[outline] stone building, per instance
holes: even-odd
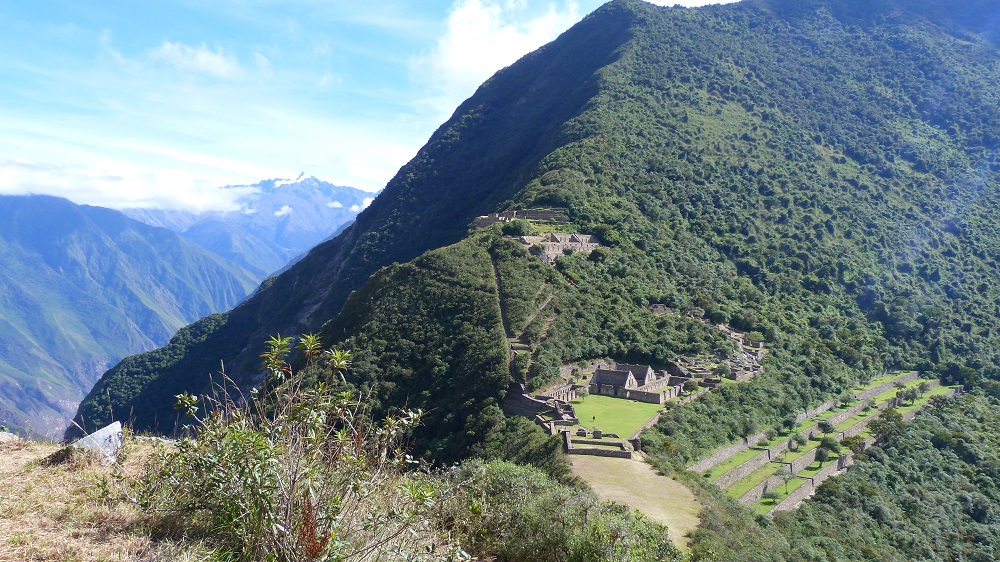
[[[689,378],[677,377],[663,371],[654,371],[650,366],[616,363],[613,369],[598,369],[590,379],[589,393],[628,399],[650,403],[662,404],[680,395],[683,391],[684,384],[690,380]]]
[[[543,251],[538,257],[547,263],[552,263],[560,256],[568,251],[581,252],[588,254],[601,245],[599,240],[595,235],[579,234],[562,234],[552,233],[542,236],[522,236],[518,240],[527,247],[539,246]]]

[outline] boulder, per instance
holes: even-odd
[[[0,431],[0,443],[4,443],[20,441],[20,438],[15,434],[4,431]]]
[[[89,450],[99,453],[106,462],[114,462],[122,446],[124,437],[123,436],[122,427],[120,422],[115,422],[73,443],[72,447]]]

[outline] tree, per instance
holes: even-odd
[[[818,423],[819,430],[825,434],[829,434],[835,432],[835,427],[827,420],[823,420]]]
[[[882,441],[898,434],[903,429],[903,417],[894,407],[884,411],[878,419],[870,423],[868,427],[877,441]]]
[[[775,505],[781,497],[781,495],[778,491],[774,490],[769,490],[763,494],[762,499],[770,502]]]
[[[838,453],[841,451],[841,447],[840,443],[833,438],[829,436],[824,436],[821,441],[819,447],[823,448],[833,453]]]
[[[816,451],[815,458],[819,463],[820,467],[822,467],[824,462],[830,458],[830,451],[823,447],[819,447]]]
[[[846,437],[841,441],[841,445],[849,450],[856,455],[861,453],[864,449],[865,439],[860,435],[853,435],[855,436]]]
[[[514,237],[531,235],[533,233],[533,229],[529,221],[525,219],[515,219],[515,220],[505,223],[501,226],[501,232],[506,236],[514,236]]]
[[[775,476],[782,480],[784,484],[785,490],[785,494],[788,495],[788,483],[793,476],[789,469],[783,466],[775,472]]]

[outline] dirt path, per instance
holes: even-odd
[[[652,519],[666,525],[670,532],[670,538],[678,547],[686,551],[690,545],[687,535],[695,530],[700,523],[699,515],[701,508],[692,491],[677,480],[660,475],[645,461],[578,455],[572,455],[573,473],[587,481],[600,498],[625,504],[643,513]]]
[[[539,306],[536,309],[533,313],[527,320],[524,324],[524,328],[526,329],[548,305],[554,297],[554,290],[548,296],[544,302]],[[521,332],[512,339],[520,338],[524,331],[523,328]],[[539,291],[539,293],[544,289],[544,285]]]

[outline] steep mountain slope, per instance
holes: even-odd
[[[235,305],[254,287],[249,274],[170,232],[138,223],[113,210],[78,205],[55,197],[0,197],[0,360],[0,422],[50,436],[62,431],[81,399],[107,367],[127,355],[162,345],[176,330],[197,317]]]
[[[79,416],[96,422],[109,418],[109,404],[96,398],[112,392],[111,406],[144,405],[135,410],[139,427],[156,428],[158,419],[175,419],[167,395],[175,389],[202,389],[223,358],[230,374],[241,374],[243,383],[252,381],[258,369],[258,355],[265,338],[277,332],[294,333],[317,329],[339,312],[346,298],[382,266],[413,259],[425,251],[460,241],[473,217],[489,212],[514,194],[531,174],[536,163],[561,142],[561,124],[580,112],[597,90],[599,79],[594,73],[617,58],[616,49],[626,41],[634,13],[625,7],[613,6],[602,18],[586,20],[554,43],[498,74],[455,112],[411,162],[404,166],[373,204],[359,215],[355,223],[334,240],[318,246],[290,270],[271,281],[252,298],[228,314],[192,328],[198,337],[143,357],[127,359],[106,374],[79,410]],[[142,366],[151,361],[160,366],[155,372]]]
[[[236,202],[241,207],[236,211],[196,213],[145,209],[124,209],[126,215],[141,222],[170,229],[201,246],[240,265],[262,280],[328,237],[352,219],[372,201],[376,194],[349,187],[337,186],[302,173],[295,180],[273,179],[246,186],[228,186],[223,188],[241,193]]]
[[[238,308],[195,325],[185,339],[152,354],[128,359],[106,374],[80,409],[83,419],[107,420],[107,395],[115,409],[136,407],[140,429],[170,418],[172,396],[183,390],[201,391],[221,358],[243,384],[255,383],[256,358],[265,335],[323,329],[326,341],[353,349],[359,359],[348,380],[387,406],[435,407],[418,445],[444,462],[468,452],[501,418],[496,406],[515,378],[551,379],[562,362],[604,355],[662,365],[677,352],[725,352],[728,344],[696,321],[654,317],[645,307],[654,302],[765,335],[771,350],[765,375],[666,415],[648,439],[651,449],[684,460],[770,425],[885,368],[933,369],[962,382],[999,375],[1000,238],[991,219],[1000,209],[996,178],[1000,132],[997,49],[983,22],[996,21],[997,7],[974,0],[951,3],[945,13],[934,1],[764,0],[690,10],[619,0],[606,5],[552,43],[494,76],[444,124],[353,226],[303,259]],[[571,229],[598,235],[608,248],[589,256],[565,255],[542,277],[533,258],[493,232],[467,236],[471,218],[497,209],[566,206]],[[542,294],[553,294],[553,315],[521,314],[532,349],[532,372],[505,371],[506,338],[519,335],[497,310],[532,310]]]

